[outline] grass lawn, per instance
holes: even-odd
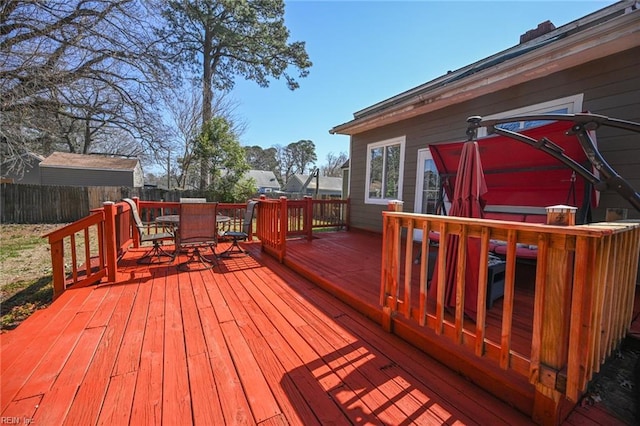
[[[0,229],[0,332],[15,328],[25,319],[34,312],[47,306],[51,303],[53,294],[51,260],[48,240],[42,236],[65,225],[63,224],[43,224],[29,225],[1,224]]]

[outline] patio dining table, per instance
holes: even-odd
[[[155,222],[160,225],[168,226],[174,230],[178,227],[180,220],[180,214],[172,214],[170,215],[164,215],[156,217]],[[217,215],[216,220],[217,225],[219,229],[223,227],[228,225],[231,221],[231,217],[224,215]]]

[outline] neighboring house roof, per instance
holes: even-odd
[[[246,177],[254,179],[258,188],[273,188],[278,189],[280,188],[280,184],[275,175],[272,171],[256,170],[250,170],[246,173]]]
[[[101,170],[119,170],[126,171],[135,169],[139,163],[138,159],[123,158],[98,155],[90,155],[60,152],[54,152],[40,163],[41,167],[82,169]]]
[[[354,119],[329,129],[329,133],[352,135],[417,116],[520,84],[535,78],[539,78],[629,49],[639,44],[638,20],[640,13],[634,0],[624,0],[532,39],[472,64],[446,74],[431,81],[354,113]]]
[[[342,178],[336,177],[319,176],[319,191],[330,192],[342,192]],[[295,174],[289,178],[285,187],[286,191],[295,192],[299,191],[304,183],[309,179],[309,175]],[[311,192],[316,189],[316,180],[314,177],[309,183],[305,191]]]

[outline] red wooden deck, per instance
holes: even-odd
[[[288,246],[289,266],[282,265],[260,252],[258,244],[250,245],[251,255],[222,259],[215,270],[179,273],[174,265],[143,266],[134,261],[143,251],[130,251],[122,260],[117,282],[67,291],[48,308],[35,314],[16,329],[0,336],[1,416],[3,423],[51,425],[128,424],[134,425],[217,424],[531,424],[530,419],[405,342],[383,331],[377,324],[291,269],[310,268],[308,274],[368,315],[375,316],[379,298],[380,236],[355,233],[330,233],[313,240],[292,242]],[[612,424],[595,420],[599,413],[575,411],[567,424]]]

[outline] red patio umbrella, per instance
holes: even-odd
[[[453,196],[451,202],[450,215],[460,217],[483,218],[484,214],[483,208],[485,203],[483,196],[487,190],[477,142],[473,141],[466,141],[462,148],[456,176]],[[475,320],[477,307],[477,285],[479,276],[480,242],[479,238],[467,238],[467,260],[465,278],[465,290],[464,313]],[[459,240],[458,236],[449,236],[447,243],[446,261],[445,302],[445,307],[455,307],[456,299],[456,275],[457,255]],[[433,276],[437,280],[437,264]],[[436,286],[431,286],[434,294]]]

